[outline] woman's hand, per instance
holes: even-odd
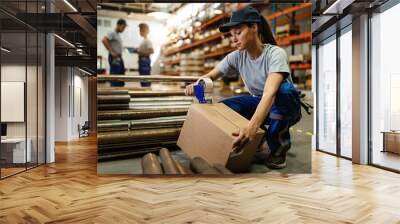
[[[193,83],[188,85],[187,84],[185,91],[185,95],[188,96],[193,96],[194,94],[194,85]]]
[[[207,74],[200,77],[198,78],[209,78],[213,81],[218,79],[223,74],[216,68],[218,67],[215,67],[208,73]],[[186,86],[185,93],[186,96],[194,96],[194,85],[198,84],[198,79],[196,82]]]
[[[231,133],[233,134],[231,135],[236,136],[233,141],[233,147],[232,151],[238,151],[243,147],[256,136],[257,131],[258,127],[254,127],[250,125],[248,126],[239,130],[239,131]]]

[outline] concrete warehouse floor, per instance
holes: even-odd
[[[300,122],[291,128],[292,143],[292,147],[288,153],[287,158],[287,167],[277,171],[281,173],[311,173],[311,138],[313,126],[313,115],[308,115],[302,110],[303,117]],[[111,161],[99,162],[97,168],[98,174],[142,174],[141,161],[141,157],[135,158]],[[251,173],[267,173],[272,171],[264,165],[258,164],[253,164],[250,169]],[[175,159],[180,160],[183,164],[187,166],[189,165],[189,161],[186,155],[181,151],[175,151],[171,153]],[[225,91],[219,91],[221,95],[216,97],[217,101],[226,96]],[[306,102],[312,104],[312,98],[310,93],[307,93]]]

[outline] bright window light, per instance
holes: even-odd
[[[162,12],[150,12],[152,13],[148,13],[147,15],[155,18],[160,20],[169,19],[172,15],[170,13]]]
[[[215,9],[217,10],[214,10],[214,13],[218,15],[223,13],[223,11],[219,9]]]

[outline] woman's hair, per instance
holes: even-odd
[[[262,43],[267,44],[277,45],[277,43],[273,35],[268,23],[264,17],[265,16],[260,15],[261,22],[259,23],[251,23],[247,25],[257,24],[258,28],[259,37]]]

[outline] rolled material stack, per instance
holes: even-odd
[[[137,97],[152,97],[171,96],[184,96],[185,94],[184,90],[179,90],[161,91],[155,91],[157,90],[149,91],[143,91],[138,90],[140,91],[128,91],[129,95],[134,98]]]
[[[190,167],[184,166],[180,161],[173,158],[171,154],[167,148],[161,148],[158,153],[160,155],[158,156],[153,153],[148,153],[142,157],[142,173],[146,175],[150,175],[155,174],[159,175],[163,174],[170,175],[190,175],[194,174],[211,175],[229,175],[233,173],[224,166],[220,164],[215,164],[212,166],[203,159],[199,157],[196,157],[190,160]]]
[[[128,90],[117,90],[113,91],[109,90],[99,90],[97,95],[98,109],[104,108],[106,106],[105,105],[110,108],[124,109],[128,109],[129,107],[129,103],[131,99]]]
[[[130,75],[131,74],[125,75],[115,75],[111,74],[109,75],[97,75],[97,80],[100,81],[111,81],[132,82],[148,81],[155,82],[193,82],[197,81],[197,77],[185,76],[175,76],[155,75],[146,76]]]
[[[98,89],[98,111],[97,115],[98,121],[98,160],[121,159],[150,152],[158,151],[160,147],[176,147],[176,143],[188,109],[193,101],[193,97],[184,96],[184,90],[163,91],[143,90],[132,90],[115,87],[116,88]],[[142,78],[152,81],[186,81],[195,79],[182,76],[182,80],[172,77],[147,76]],[[116,77],[109,75],[100,78],[107,81],[115,79],[129,81],[141,81],[141,77],[133,76],[126,76]]]

